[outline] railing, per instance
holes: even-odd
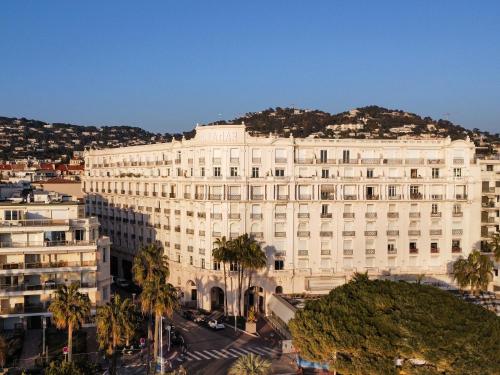
[[[407,158],[409,159],[405,159],[405,164],[410,165],[420,165],[424,164],[424,159],[422,158]]]
[[[221,158],[212,158],[212,163],[215,164],[221,164]]]
[[[438,254],[439,252],[439,248],[433,247],[431,247],[430,250],[431,254]]]
[[[239,158],[235,157],[230,157],[230,163],[239,163]]]
[[[253,157],[252,158],[252,163],[259,164],[261,163],[261,158]]]
[[[0,227],[29,227],[36,226],[34,227],[43,226],[58,226],[62,225],[67,226],[69,225],[69,220],[45,219],[29,219],[25,220],[0,221]]]
[[[392,249],[388,249],[387,252],[389,255],[393,255],[397,254],[397,249],[395,248],[390,248]]]
[[[335,195],[334,193],[326,192],[321,192],[320,196],[321,198],[321,200],[335,200]]]
[[[423,195],[420,193],[410,193],[410,199],[413,200],[421,200],[423,199]]]
[[[431,197],[432,200],[441,200],[443,199],[443,195],[441,194],[432,194]]]
[[[365,158],[361,159],[361,164],[380,164],[380,159],[376,158]]]
[[[313,162],[313,158],[299,158],[301,159],[296,159],[295,162],[297,164],[312,164]]]
[[[456,194],[455,196],[456,200],[465,200],[467,199],[467,195],[465,194]]]
[[[388,198],[390,200],[399,200],[403,197],[402,196],[401,194],[396,194],[392,195],[389,195]]]
[[[258,213],[259,214],[255,213],[251,213],[250,216],[251,219],[258,220],[262,219],[262,214]]]
[[[222,213],[211,213],[210,216],[212,219],[220,219],[218,220],[222,219]]]
[[[198,162],[200,165],[204,165],[205,163],[205,158],[200,158],[202,157],[198,158]]]
[[[191,194],[189,193],[184,193],[184,199],[191,199]]]
[[[96,282],[81,282],[76,280],[74,281],[70,281],[63,283],[47,282],[43,284],[31,284],[27,283],[15,285],[0,284],[0,290],[7,292],[37,291],[54,290],[61,286],[65,285],[68,286],[73,284],[77,284],[79,288],[96,288]]]
[[[442,216],[442,212],[431,212],[431,217],[440,217]]]
[[[212,234],[213,237],[221,237],[221,232],[217,232],[213,231]]]
[[[32,242],[0,242],[0,248],[18,248],[27,247],[46,247],[67,246],[91,246],[97,243],[94,241],[47,241],[43,242],[37,241]]]
[[[408,235],[411,236],[419,236],[421,233],[421,231],[419,230],[408,230]]]
[[[375,255],[375,249],[373,248],[368,248],[370,249],[365,249],[365,254],[368,255]]]
[[[280,232],[275,232],[274,235],[276,237],[286,237],[286,232],[284,232],[278,231]]]
[[[343,214],[343,218],[353,218],[355,217],[355,213],[351,212],[344,212]]]
[[[321,251],[321,255],[331,255],[331,251],[330,250],[322,249]]]
[[[355,200],[357,199],[357,195],[344,195],[344,200]]]
[[[367,195],[366,198],[368,200],[379,200],[379,195],[373,194],[369,195]]]
[[[387,215],[388,218],[399,218],[399,213],[397,212],[388,212]]]
[[[333,214],[331,213],[321,213],[320,216],[320,218],[332,218]]]
[[[345,236],[355,236],[355,231],[342,231],[342,235]]]
[[[263,232],[251,232],[250,235],[252,237],[260,239],[263,238]]]
[[[453,212],[452,215],[454,217],[463,217],[463,212]]]
[[[393,159],[383,159],[383,164],[393,165],[402,164],[403,160],[401,159],[395,158],[391,158]]]
[[[427,159],[427,163],[431,165],[440,164],[444,164],[444,159]]]
[[[194,229],[188,228],[186,228],[186,234],[194,235]]]
[[[336,163],[336,159],[326,158],[328,159],[318,159],[317,162],[319,164],[334,164]]]
[[[310,214],[309,213],[299,212],[297,215],[298,218],[309,218],[310,216]]]
[[[228,197],[229,200],[239,200],[241,199],[241,195],[239,194],[230,194]]]
[[[430,229],[429,233],[431,236],[434,235],[442,235],[442,229]]]
[[[200,193],[196,193],[195,195],[195,199],[199,200],[203,200],[204,198],[204,194]]]
[[[375,212],[366,212],[365,214],[365,218],[371,218],[369,219],[377,218],[377,213]]]
[[[364,233],[365,236],[377,236],[377,231],[375,230],[366,230]]]
[[[275,215],[275,219],[286,219],[286,213],[280,213],[276,212]]]
[[[238,213],[229,213],[228,216],[229,219],[240,219],[240,214]]]
[[[409,214],[409,218],[420,218],[421,214],[420,216],[420,212],[410,212]]]
[[[343,249],[343,255],[346,256],[352,256],[353,254],[353,249]]]
[[[308,250],[298,250],[298,256],[308,256]]]
[[[338,159],[338,163],[341,164],[358,164],[358,159]]]
[[[205,230],[199,230],[199,236],[205,236]]]
[[[209,194],[209,199],[212,200],[221,200],[222,198],[222,194]]]
[[[418,248],[409,248],[409,253],[412,254],[418,254]]]
[[[452,253],[460,253],[462,252],[462,248],[458,246],[453,246],[452,249]]]
[[[463,233],[463,229],[452,229],[452,235],[462,235]]]
[[[387,236],[399,236],[399,230],[387,230],[386,232]]]
[[[275,157],[275,163],[287,163],[287,158],[277,157]]]
[[[300,237],[310,237],[310,231],[297,231],[297,236]]]
[[[333,236],[333,232],[331,231],[320,231],[320,237],[331,237]]]
[[[453,158],[453,164],[462,165],[464,164],[464,159],[462,158]]]
[[[264,199],[264,195],[262,194],[251,194],[251,200],[262,200]]]

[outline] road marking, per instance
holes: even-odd
[[[229,350],[234,352],[237,353],[238,356],[242,356],[247,354],[246,353],[238,351],[238,350],[234,348],[230,348]]]
[[[201,353],[203,352],[198,351],[194,352],[197,354],[195,355],[198,355],[206,359],[212,359],[211,357],[207,356],[208,355]]]
[[[264,353],[260,351],[256,348],[248,348],[246,349],[256,354],[261,355],[270,355],[270,353]]]
[[[235,358],[239,357],[233,353],[232,353],[225,349],[222,349],[221,351],[226,353],[234,358]]]
[[[201,358],[197,357],[197,356],[190,352],[188,352],[185,354],[191,358],[188,359],[201,360]]]
[[[251,352],[244,348],[240,347],[239,346],[238,350],[242,351],[246,354],[251,354]]]
[[[212,353],[208,350],[205,350],[202,352],[212,357],[213,358],[217,359],[221,359],[221,358],[217,356],[218,355]]]
[[[274,355],[272,354],[277,352],[276,351],[270,348],[268,348],[254,347],[254,349],[262,354],[267,355]]]
[[[228,356],[220,351],[218,350],[211,350],[214,352],[218,355],[219,355],[225,358],[228,358]]]

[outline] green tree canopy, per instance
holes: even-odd
[[[402,359],[405,374],[498,374],[500,367],[500,318],[483,308],[466,302],[445,291],[430,286],[378,280],[372,281],[360,278],[333,290],[322,298],[308,302],[303,310],[299,310],[289,324],[295,346],[305,359],[329,364],[331,368],[343,374],[397,374],[395,359]],[[427,365],[412,366],[410,359],[425,360]]]

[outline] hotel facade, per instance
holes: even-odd
[[[94,313],[97,305],[109,301],[111,279],[109,270],[110,243],[109,238],[99,236],[99,223],[95,217],[84,218],[84,205],[74,202],[47,202],[19,203],[4,201],[0,203],[0,330],[7,330],[17,328],[41,328],[43,319],[50,318],[51,314],[48,310],[53,293],[61,285],[79,284],[80,292],[89,295]]]
[[[184,292],[184,301],[208,310],[220,304],[224,286],[222,271],[212,258],[213,241],[222,236],[232,238],[247,232],[260,242],[268,258],[268,267],[252,277],[261,310],[266,310],[266,297],[273,293],[325,293],[348,280],[354,272],[367,272],[373,276],[400,278],[424,274],[427,282],[450,283],[450,269],[452,261],[481,246],[481,169],[476,160],[474,144],[468,140],[433,139],[427,140],[322,139],[251,135],[243,125],[197,126],[195,137],[168,143],[89,151],[85,153],[86,170],[83,179],[87,214],[98,217],[104,233],[112,239],[112,272],[129,278],[133,256],[142,244],[160,242],[170,260],[171,282]],[[236,277],[230,273],[228,295],[230,306],[234,301]]]

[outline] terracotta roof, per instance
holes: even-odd
[[[41,185],[46,184],[60,184],[67,183],[76,184],[80,184],[80,182],[78,181],[71,180],[57,177],[55,178],[53,178],[46,181],[42,181],[38,183]]]
[[[12,165],[8,164],[0,164],[0,170],[12,170]]]

